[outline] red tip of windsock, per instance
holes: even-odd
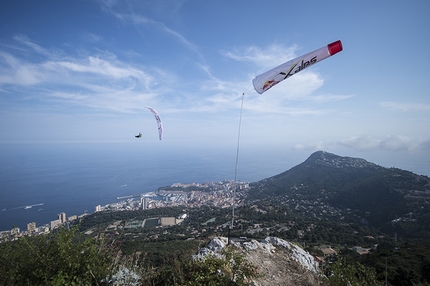
[[[327,45],[330,56],[331,56],[343,50],[342,44],[340,40],[337,41],[332,43],[331,43]]]

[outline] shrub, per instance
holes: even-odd
[[[16,241],[4,243],[0,244],[0,281],[1,285],[100,285],[111,273],[114,258],[119,254],[118,249],[113,242],[105,238],[86,238],[78,232],[78,227],[69,229],[61,228],[54,232],[49,234],[32,237],[24,237]]]

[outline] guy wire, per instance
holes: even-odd
[[[241,105],[240,114],[239,124],[237,142],[236,158],[235,169],[234,179],[233,190],[233,199],[232,214],[232,218],[231,225],[230,229],[233,229],[234,224],[235,208],[236,197],[237,177],[238,164],[239,154],[240,141],[241,127],[242,115],[243,109],[243,105],[245,92],[243,92],[242,95]]]

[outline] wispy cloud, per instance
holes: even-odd
[[[370,136],[371,135],[361,135],[359,136],[353,136],[342,140],[330,142],[320,141],[303,144],[296,144],[293,149],[302,150],[323,150],[331,148],[335,148],[336,145],[340,145],[357,151],[407,151],[430,150],[430,140],[422,141],[407,136],[397,135],[389,135],[383,138]]]
[[[37,98],[42,101],[50,101],[55,100],[64,104],[71,103],[75,106],[84,106],[92,108],[100,108],[125,112],[142,108],[152,100],[162,95],[165,89],[162,85],[163,77],[158,75],[169,73],[158,69],[134,66],[121,61],[110,55],[96,55],[85,57],[74,57],[70,55],[59,59],[58,54],[53,56],[44,48],[35,44],[25,36],[18,36],[16,41],[32,48],[35,53],[46,55],[45,60],[34,62],[27,61],[0,50],[0,89],[6,92],[12,91],[24,94],[31,94],[33,99]],[[169,76],[170,84],[174,76]],[[26,100],[25,96],[20,100]]]
[[[421,142],[419,146],[419,148],[423,150],[430,151],[430,140],[426,140],[426,141]]]
[[[135,25],[146,25],[154,27],[163,32],[169,35],[184,46],[198,55],[201,60],[203,60],[203,57],[196,46],[186,39],[183,35],[176,31],[168,27],[163,23],[141,15],[135,14],[123,14],[112,11],[111,12],[114,16],[121,21],[126,24]]]
[[[261,68],[262,70],[272,68],[284,62],[296,57],[297,46],[293,45],[289,47],[274,44],[264,48],[253,46],[238,48],[236,48],[231,51],[227,51],[225,50],[221,51],[224,56],[232,59],[236,61],[245,62],[249,62],[254,64]]]
[[[97,109],[101,108],[118,112],[131,112],[139,106],[163,104],[166,109],[172,112],[220,112],[241,107],[241,96],[245,88],[251,86],[251,77],[240,80],[221,79],[213,74],[210,66],[202,63],[196,64],[208,79],[196,82],[191,90],[187,84],[178,80],[181,76],[159,68],[133,64],[119,60],[116,55],[105,51],[83,56],[66,55],[60,50],[52,54],[44,47],[35,43],[25,35],[14,37],[17,43],[30,48],[32,52],[44,56],[44,61],[38,57],[36,62],[0,51],[0,89],[7,90],[12,85],[23,94],[32,94],[32,98],[37,98],[42,101],[55,101],[60,103]],[[351,96],[324,94],[315,95],[324,82],[320,74],[310,71],[303,71],[262,95],[257,94],[252,87],[246,91],[244,109],[254,113],[269,113],[288,114],[293,116],[308,115],[320,115],[335,112],[332,108],[304,105],[297,107],[294,103],[299,101],[311,103],[344,100]],[[266,61],[275,61],[275,56],[271,59],[267,58],[267,50],[253,48],[242,50],[252,55],[229,54],[229,57],[241,60],[246,59],[259,63]],[[295,47],[285,48],[278,46],[272,46],[267,49],[273,52],[289,51],[292,55]],[[145,23],[154,22],[138,15],[133,21]],[[183,37],[172,32],[178,38],[188,43]],[[164,95],[169,97],[168,101],[162,99]]]
[[[33,41],[30,40],[27,36],[23,35],[16,35],[12,38],[17,41],[29,47],[38,53],[43,55],[48,56],[52,54],[46,49],[42,47]]]
[[[86,32],[88,33],[84,33],[83,37],[86,41],[95,43],[98,42],[102,41],[103,39],[103,37],[99,35],[92,33]]]
[[[320,95],[316,94],[318,95],[312,95],[308,97],[310,101],[311,100],[317,102],[329,102],[345,100],[351,98],[355,96],[356,95],[344,95],[326,94]]]
[[[288,106],[292,101],[325,102],[338,101],[347,99],[353,97],[352,95],[317,94],[317,90],[321,88],[324,84],[324,79],[320,74],[312,70],[305,70],[295,75],[280,83],[267,92],[260,96],[254,97],[255,101],[251,103],[252,109],[261,111],[266,110],[270,110],[273,112],[284,112],[297,114],[297,110]],[[222,54],[226,57],[239,62],[247,62],[257,66],[258,73],[254,74],[254,77],[259,73],[275,67],[297,56],[298,45],[284,46],[277,44],[273,44],[263,48],[253,46],[240,48],[236,48],[231,51],[222,50]],[[328,110],[302,109],[298,114],[325,114]]]
[[[0,86],[9,84],[26,85],[36,84],[42,81],[42,75],[37,72],[37,65],[25,62],[15,57],[8,53],[2,52],[0,50]]]
[[[251,80],[247,79],[242,82],[228,81],[222,80],[213,75],[208,66],[200,66],[207,74],[209,79],[201,83],[201,90],[212,91],[213,94],[206,98],[206,103],[200,107],[205,111],[212,109],[212,111],[218,111],[233,108],[240,108],[241,104],[241,95],[245,92],[243,109],[258,113],[272,113],[287,114],[295,116],[304,115],[320,115],[333,112],[333,109],[318,109],[314,107],[296,107],[290,102],[297,101],[329,101],[346,99],[350,96],[321,95],[316,98],[311,97],[313,93],[322,86],[323,82],[317,74],[309,74],[305,72],[289,79],[285,84],[280,84],[268,92],[260,95],[254,91],[252,85],[248,90],[244,90],[245,87],[250,85]],[[193,107],[194,111],[198,110]]]
[[[322,141],[319,141],[311,143],[305,145],[303,144],[296,144],[293,148],[293,149],[298,150],[306,150],[311,151],[326,150],[328,147],[328,145]]]
[[[415,102],[382,102],[379,104],[383,107],[388,108],[393,110],[408,111],[430,111],[430,105],[428,104],[419,103]]]
[[[198,98],[189,105],[186,110],[196,112],[215,112],[240,107],[242,91],[251,83],[251,78],[245,79],[241,82],[220,79],[211,72],[211,68],[207,65],[197,46],[187,40],[185,36],[162,23],[135,11],[126,13],[120,11],[111,2],[106,10],[117,19],[126,25],[152,27],[170,36],[177,42],[198,55],[200,62],[196,64],[208,76],[207,80],[201,80],[196,88],[206,95]],[[288,104],[293,101],[323,102],[343,100],[352,97],[348,95],[321,94],[313,96],[318,89],[324,84],[324,80],[318,73],[311,71],[304,71],[290,79],[285,83],[276,87],[276,91],[271,91],[269,95],[255,96],[252,90],[247,94],[245,108],[250,111],[267,113],[272,112],[297,115],[306,114],[326,114],[334,110],[320,109],[313,107],[306,107],[296,108]],[[265,47],[250,46],[220,51],[225,57],[240,62],[246,62],[257,66],[256,71],[261,72],[278,65],[297,56],[298,45],[285,46],[277,44],[273,44]]]
[[[358,151],[375,150],[397,151],[406,150],[411,150],[416,149],[419,145],[414,139],[407,136],[395,135],[390,135],[384,138],[377,138],[366,135],[361,136],[356,136],[345,139],[340,141],[339,144]]]
[[[80,61],[50,61],[41,65],[41,69],[48,70],[55,72],[70,73],[70,72],[80,74],[93,74],[99,77],[105,77],[115,79],[122,79],[126,78],[135,79],[144,84],[147,89],[153,81],[155,79],[145,72],[141,70],[131,67],[120,62],[113,62],[97,57],[91,56]]]

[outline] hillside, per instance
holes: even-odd
[[[385,168],[360,158],[343,157],[323,151],[319,151],[314,153],[305,161],[287,171],[251,184],[248,200],[266,199],[275,197],[292,198],[304,200],[317,200],[338,209],[356,211],[363,219],[363,223],[376,227],[381,227],[394,220],[408,218],[419,221],[428,216],[430,196],[430,178],[395,168]]]
[[[93,268],[97,267],[97,282],[111,274],[113,284],[126,277],[139,281],[144,285],[185,285],[188,280],[193,285],[238,285],[234,279],[248,277],[257,285],[346,285],[345,281],[333,283],[337,279],[357,280],[356,286],[366,280],[383,282],[387,273],[389,285],[429,285],[430,203],[430,178],[395,168],[385,168],[359,158],[344,157],[320,151],[314,153],[302,163],[278,175],[253,183],[244,183],[237,193],[234,226],[230,228],[232,219],[231,203],[226,207],[219,207],[215,203],[223,200],[230,201],[232,191],[225,185],[208,184],[202,192],[173,191],[184,200],[174,200],[166,206],[132,210],[107,209],[84,217],[78,221],[73,221],[47,235],[37,235],[22,238],[12,237],[10,241],[0,244],[0,280],[16,281],[15,286],[45,279],[95,279]],[[100,256],[82,255],[90,244],[96,249],[105,249],[104,245],[115,246]],[[211,253],[226,255],[223,260],[193,260],[189,258]],[[162,223],[163,218],[174,219],[175,224]],[[86,262],[93,265],[91,270],[81,268]],[[152,224],[142,223],[147,220],[160,222]],[[184,214],[186,219],[175,220]],[[322,263],[316,268],[315,261]],[[9,261],[18,261],[11,266]],[[188,195],[195,195],[190,201]]]

